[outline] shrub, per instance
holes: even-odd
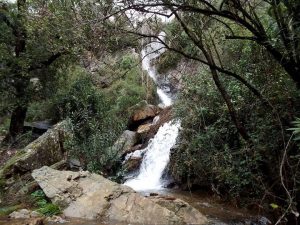
[[[35,206],[38,208],[35,210],[45,216],[51,216],[61,214],[61,209],[56,205],[52,203],[47,200],[46,196],[42,190],[37,190],[31,194],[31,196],[34,202],[34,206]]]
[[[221,77],[223,83],[230,95],[239,116],[253,140],[253,146],[249,147],[239,136],[234,125],[229,117],[228,110],[211,79],[210,74],[206,68],[200,67],[198,73],[191,76],[185,76],[183,80],[184,88],[180,94],[175,108],[177,116],[182,120],[182,130],[179,140],[179,144],[172,154],[171,165],[171,170],[175,178],[180,182],[195,186],[199,185],[213,187],[220,194],[246,198],[253,197],[258,199],[265,194],[274,202],[274,196],[287,197],[280,182],[279,169],[284,148],[283,138],[287,141],[291,135],[286,131],[290,126],[289,122],[295,116],[299,115],[299,94],[290,84],[290,80],[280,79],[286,75],[271,62],[266,66],[264,60],[253,62],[248,58],[249,50],[245,55],[239,55],[240,59],[232,62],[243,75],[243,70],[250,70],[251,64],[255,64],[257,71],[246,78],[260,90],[265,90],[264,94],[271,102],[277,111],[271,110],[263,104],[244,87],[234,80]],[[295,174],[297,162],[295,158],[300,152],[292,143],[288,149],[290,170],[285,166],[285,178],[289,186],[297,189],[298,184],[293,184],[294,177],[299,175]],[[264,71],[274,71],[270,76],[259,76]],[[245,45],[234,46],[236,52],[241,52]],[[248,62],[239,67],[239,60]],[[256,54],[258,58],[263,56]],[[285,201],[279,204],[284,205]],[[255,48],[250,48],[255,52]],[[288,91],[285,87],[290,87]]]

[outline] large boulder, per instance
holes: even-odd
[[[37,139],[31,143],[9,160],[0,168],[0,177],[10,177],[16,174],[24,174],[33,170],[41,167],[45,165],[52,165],[57,162],[61,161],[64,156],[64,151],[63,144],[64,140],[67,135],[67,125],[66,120],[54,126],[54,129],[49,130]]]
[[[131,157],[125,162],[123,167],[127,172],[131,172],[136,170],[140,167],[143,157],[139,156],[135,157]]]
[[[111,181],[99,175],[86,172],[58,171],[47,167],[43,167],[33,171],[32,176],[36,180],[47,196],[55,203],[62,207],[64,215],[68,217],[91,219],[96,219],[121,222],[141,224],[186,224],[187,222],[184,217],[161,205],[149,198],[147,198],[135,192],[130,188]],[[199,211],[193,213],[199,214],[200,221],[196,221],[196,224],[203,224],[206,220]]]
[[[138,142],[138,136],[136,132],[128,130],[127,130],[123,132],[123,133],[118,139],[113,146],[113,149],[119,152],[119,155],[123,155],[129,152],[130,152],[131,148]]]
[[[131,109],[133,112],[131,118],[129,122],[129,129],[131,130],[135,130],[141,125],[147,123],[151,123],[154,117],[158,115],[161,109],[158,107],[154,105],[149,104],[145,101],[142,101],[136,105]]]
[[[135,111],[132,117],[132,120],[135,122],[151,118],[154,118],[160,111],[159,107],[153,105],[148,104]]]

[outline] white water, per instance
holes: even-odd
[[[126,159],[127,161],[130,157],[141,156],[145,152],[140,168],[138,175],[136,177],[126,181],[124,184],[132,188],[137,191],[154,190],[163,188],[163,183],[161,178],[165,169],[169,162],[170,158],[170,151],[172,147],[176,144],[176,139],[179,133],[180,121],[170,121],[159,128],[157,133],[154,138],[149,141],[147,148],[135,152],[127,155]],[[164,47],[162,43],[155,41],[157,42],[152,42],[145,46],[141,53],[142,59],[142,67],[155,82],[157,82],[156,75],[156,70],[154,66],[152,66],[151,61],[156,58],[165,51]],[[172,98],[162,89],[158,87],[157,92],[162,105],[165,107],[172,105]],[[163,41],[165,37],[165,33],[161,32],[159,36]]]
[[[126,182],[125,185],[132,187],[134,190],[138,191],[158,189],[162,188],[163,184],[161,180],[161,177],[166,167],[169,162],[170,149],[175,145],[179,130],[180,124],[179,122],[173,123],[170,121],[159,128],[157,133],[154,138],[150,140],[150,142],[145,150],[146,150],[140,169],[138,176]]]

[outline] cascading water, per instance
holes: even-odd
[[[146,152],[143,159],[138,176],[126,182],[125,185],[129,186],[138,191],[147,190],[159,189],[163,187],[163,182],[162,184],[161,177],[163,172],[169,162],[170,149],[175,145],[178,134],[180,123],[178,122],[172,123],[174,122],[170,121],[159,128],[158,132],[155,136],[150,142],[148,146],[145,150]]]
[[[132,156],[137,155],[141,155],[145,152],[140,168],[139,172],[137,176],[131,179],[126,181],[124,184],[133,188],[134,190],[139,191],[158,189],[163,188],[163,183],[161,179],[163,173],[165,169],[169,162],[170,150],[175,145],[178,134],[179,133],[180,121],[170,121],[161,126],[158,131],[154,138],[149,141],[147,148],[132,153],[131,152]],[[143,49],[141,53],[142,57],[142,65],[143,69],[147,71],[148,75],[157,83],[156,71],[155,67],[151,65],[151,61],[156,58],[160,56],[165,50],[163,44],[159,42],[151,42]],[[172,105],[172,97],[161,88],[157,86],[157,93],[161,102],[161,104],[165,107]],[[161,32],[158,36],[163,40],[165,36],[165,33]],[[131,155],[127,156],[131,158]]]

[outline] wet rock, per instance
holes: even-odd
[[[131,149],[138,141],[138,136],[136,132],[128,130],[126,130],[118,139],[115,143],[113,147],[114,150],[118,151],[120,156],[123,155]]]
[[[147,123],[149,124],[144,124],[139,126],[137,130],[137,133],[141,135],[146,134],[148,132],[149,132],[150,129],[152,125],[152,123]]]
[[[145,136],[146,136],[145,139],[149,140],[155,136],[155,135],[158,131],[160,127],[164,124],[168,122],[172,119],[172,107],[166,107],[160,111],[159,116],[158,118],[154,118],[152,125],[150,128],[150,129]]]
[[[185,224],[183,217],[176,216],[176,213],[150,199],[143,196],[135,192],[130,188],[111,181],[99,175],[90,173],[80,174],[79,172],[65,171],[58,171],[45,166],[40,169],[34,170],[32,175],[46,194],[54,203],[58,204],[63,208],[63,212],[66,217],[70,217],[90,219],[96,219],[141,224]],[[196,224],[203,224],[204,216]],[[201,218],[195,216],[192,218]],[[71,175],[72,179],[68,179]]]
[[[156,203],[166,208],[175,213],[178,217],[182,218],[185,223],[190,224],[204,224],[208,222],[207,218],[203,215],[196,209],[183,200],[165,196],[152,196],[148,198],[152,199],[155,203]]]
[[[34,219],[31,219],[33,220],[29,221],[28,225],[44,225],[45,223],[44,224],[44,219],[42,218],[38,218]]]
[[[139,126],[144,124],[148,122],[152,122],[153,118],[155,118],[159,113],[161,109],[158,107],[154,105],[149,104],[145,101],[142,101],[132,108],[133,112],[131,118],[129,122],[129,129],[132,130],[136,130]]]
[[[124,154],[122,155],[124,155],[134,152],[143,148],[143,145],[141,144],[139,144],[134,146],[131,148],[127,150],[129,151],[124,152]]]
[[[153,105],[148,104],[146,105],[134,112],[133,117],[132,115],[132,120],[135,122],[147,119],[148,118],[154,118],[159,112],[160,111],[158,107]]]
[[[127,172],[131,172],[137,170],[139,168],[142,161],[143,157],[131,157],[125,162],[124,167],[125,168]]]
[[[55,223],[58,224],[56,223],[61,224],[69,222],[68,221],[59,216],[54,216],[46,218],[46,221],[50,223]]]

